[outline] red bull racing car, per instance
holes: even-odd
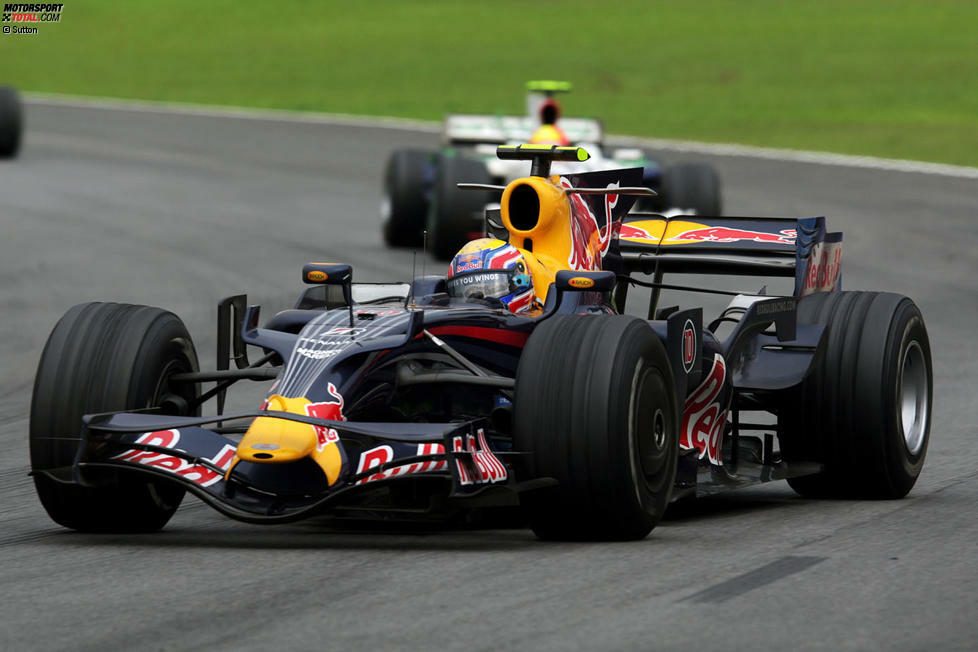
[[[502,146],[499,157],[532,161],[531,174],[503,186],[477,185],[479,191],[499,193],[501,233],[461,251],[446,276],[421,276],[408,283],[354,284],[349,264],[307,263],[301,274],[308,286],[294,306],[262,322],[259,309],[239,294],[219,303],[217,369],[200,371],[194,344],[182,322],[170,312],[145,306],[93,303],[75,306],[56,324],[39,362],[30,415],[31,466],[39,498],[54,522],[84,531],[153,531],[165,526],[187,491],[229,517],[253,523],[280,523],[318,515],[355,518],[444,519],[487,506],[518,507],[540,539],[642,539],[656,526],[670,500],[784,478],[805,496],[832,495],[899,498],[913,487],[927,451],[931,405],[931,357],[924,321],[912,300],[896,294],[840,290],[841,234],[826,232],[824,219],[669,217],[629,213],[636,196],[649,196],[639,168],[551,176],[551,161],[585,160],[587,152],[571,146]],[[794,291],[787,296],[735,295],[724,312],[707,322],[701,308],[659,308],[666,273],[758,274],[794,278]],[[264,402],[249,412],[223,413],[227,388],[240,380],[272,380]],[[631,285],[651,287],[646,319],[623,314]]]

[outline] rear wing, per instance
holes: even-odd
[[[444,124],[444,139],[451,143],[480,143],[503,144],[510,142],[529,142],[535,130],[539,125],[539,120],[526,116],[460,115],[447,115]],[[598,120],[582,118],[560,118],[559,125],[571,143],[601,143],[603,139],[603,124]]]
[[[841,289],[842,233],[827,233],[824,217],[803,218],[721,217],[678,216],[669,218],[653,214],[633,214],[626,217],[619,235],[619,247],[627,273],[638,272],[660,276],[664,273],[720,274],[795,277],[794,295],[799,297],[816,292]]]

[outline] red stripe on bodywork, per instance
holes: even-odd
[[[431,334],[438,336],[457,336],[490,341],[516,347],[523,347],[530,334],[499,329],[471,326],[441,326],[428,329]]]

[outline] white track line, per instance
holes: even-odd
[[[52,94],[28,93],[24,97],[31,104],[77,107],[151,113],[167,113],[196,116],[365,127],[438,133],[443,129],[439,122],[389,117],[369,117],[341,114],[237,107]],[[643,146],[658,150],[836,166],[862,168],[973,179],[978,179],[978,167],[971,167],[929,162],[838,154],[825,152],[754,147],[744,145],[661,139],[647,139],[621,135],[607,137],[607,143],[618,146]]]
[[[26,102],[31,104],[151,113],[163,113],[204,117],[213,117],[301,123],[380,128],[438,133],[442,130],[441,123],[391,117],[368,117],[343,114],[249,108],[217,105],[204,105],[188,103],[165,102],[52,94],[24,93]]]

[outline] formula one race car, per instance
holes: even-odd
[[[613,169],[635,166],[644,168],[642,184],[658,192],[656,196],[641,198],[639,206],[659,212],[674,210],[685,214],[720,215],[722,210],[719,175],[712,166],[700,163],[684,163],[662,166],[639,148],[619,148],[607,153],[603,147],[603,130],[600,120],[560,117],[554,94],[571,90],[567,82],[537,81],[528,83],[527,112],[526,116],[448,115],[444,124],[444,144],[438,152],[409,149],[396,150],[390,156],[385,172],[381,210],[383,237],[389,246],[419,247],[426,243],[435,258],[447,261],[467,241],[485,231],[484,212],[487,205],[492,205],[491,195],[484,192],[458,192],[458,182],[504,184],[526,174],[520,162],[497,159],[496,145],[532,142],[535,135],[552,144],[576,144],[586,149],[592,158],[574,168],[576,172]],[[564,173],[572,170],[557,163],[554,173]],[[556,135],[545,133],[551,127]],[[422,241],[426,229],[428,242]]]
[[[15,157],[19,150],[23,127],[21,102],[15,89],[10,86],[0,86],[0,159],[11,158]]]
[[[923,318],[912,300],[892,293],[840,291],[841,234],[825,232],[824,219],[707,218],[628,214],[636,196],[648,196],[640,168],[550,176],[551,161],[587,159],[579,147],[501,147],[499,157],[532,161],[531,176],[480,191],[499,193],[506,239],[468,244],[453,261],[449,276],[423,276],[402,284],[354,284],[349,264],[308,263],[301,274],[308,287],[291,308],[260,324],[260,311],[239,294],[218,304],[218,369],[200,372],[193,342],[180,319],[168,311],[141,306],[93,302],[72,307],[55,327],[39,362],[30,416],[31,462],[38,495],[52,519],[66,527],[89,531],[151,531],[163,527],[188,491],[229,517],[255,523],[279,523],[325,513],[335,517],[443,519],[488,506],[519,507],[541,539],[639,539],[650,533],[670,500],[783,478],[803,494],[900,498],[912,488],[925,458],[931,411],[931,356]],[[791,296],[736,295],[719,317],[706,325],[701,308],[657,308],[665,272],[758,274],[795,277]],[[241,379],[274,380],[263,403],[251,412],[222,414],[227,386]],[[630,284],[653,287],[647,320],[623,314]],[[201,417],[203,403],[215,399],[215,413]],[[247,345],[261,353],[250,363]]]

